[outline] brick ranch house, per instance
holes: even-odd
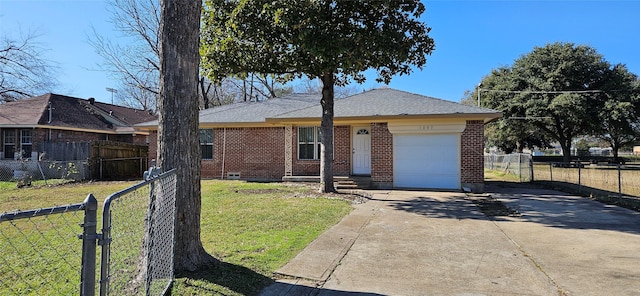
[[[32,158],[37,159],[39,144],[44,143],[52,143],[106,141],[122,142],[140,145],[148,145],[148,132],[136,130],[131,126],[138,123],[154,120],[157,116],[146,111],[98,102],[94,98],[84,99],[49,93],[43,95],[6,103],[0,105],[0,159]]]
[[[373,186],[377,188],[425,188],[459,190],[466,187],[476,192],[483,190],[484,174],[483,170],[484,124],[501,116],[498,111],[474,107],[388,88],[382,88],[368,91],[335,101],[334,130],[334,176],[370,176]],[[320,166],[320,144],[319,127],[322,113],[318,95],[293,94],[289,96],[260,102],[244,102],[202,110],[199,115],[203,178],[230,178],[252,180],[281,180],[293,176],[318,176]],[[157,120],[135,126],[150,133],[150,156],[156,154]]]

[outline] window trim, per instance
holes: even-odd
[[[320,147],[319,149],[320,141],[320,137],[319,133],[321,128],[317,126],[297,126],[297,160],[320,160]],[[302,144],[307,145],[311,144],[314,147],[313,152],[313,158],[300,158],[301,152],[300,148]],[[308,128],[312,128],[313,140],[310,142],[302,142],[300,138],[301,136],[301,129],[306,129]]]
[[[199,139],[199,144],[201,151],[206,147],[203,146],[209,146],[211,150],[211,158],[205,158],[204,155],[201,155],[201,159],[204,160],[213,160],[214,158],[214,129],[212,128],[200,128],[198,133]],[[211,131],[211,142],[203,142],[202,140],[201,133],[204,131],[208,131],[206,130]]]
[[[298,126],[297,129],[297,160],[306,161],[316,161],[320,160],[321,156],[321,126]],[[314,150],[314,158],[310,159],[306,158],[300,158],[300,144],[314,144],[315,149]],[[313,128],[314,142],[300,142],[300,128]],[[335,126],[334,129],[334,136],[332,145],[334,146],[334,160],[335,158]]]
[[[16,148],[16,130],[14,129],[5,129],[1,132],[3,132],[3,143],[2,150],[3,148],[3,153],[2,157],[5,159],[13,159],[15,154]],[[5,149],[9,147],[13,147],[12,152],[10,157],[7,157],[7,153],[12,149]],[[7,136],[12,136],[12,139],[13,138],[11,142],[7,142]]]
[[[33,134],[32,130],[28,129],[21,129],[19,135],[20,133],[20,151],[23,158],[30,158],[33,151]],[[29,148],[28,152],[25,148],[25,145],[26,146],[30,147]],[[25,138],[28,139],[28,143],[24,141]],[[25,133],[27,134],[25,137]]]

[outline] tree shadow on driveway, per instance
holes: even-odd
[[[521,184],[506,185],[502,184],[493,184],[488,182],[486,189],[493,197],[502,201],[506,205],[519,211],[522,215],[516,219],[503,219],[509,221],[531,222],[543,224],[551,227],[573,229],[592,229],[618,231],[635,234],[640,234],[640,213],[635,211],[613,205],[608,205],[588,198],[539,187],[534,185],[528,186]]]
[[[396,209],[408,212],[419,214],[429,218],[444,218],[461,220],[464,219],[476,219],[487,220],[488,218],[479,211],[475,204],[468,200],[460,198],[461,199],[451,199],[444,201],[442,199],[430,197],[427,195],[416,197],[410,200],[392,200],[388,201],[389,205]]]
[[[522,184],[506,185],[486,182],[485,197],[479,197],[472,195],[465,197],[456,197],[445,199],[432,196],[427,192],[408,200],[388,200],[388,204],[395,209],[418,214],[430,218],[455,219],[469,219],[514,222],[528,222],[542,224],[550,227],[572,229],[591,229],[617,231],[634,234],[640,234],[640,213],[616,206],[604,204],[590,199],[561,192]],[[492,198],[500,201],[507,207],[518,213],[516,218],[508,215],[500,216],[485,216],[474,203],[474,198]]]

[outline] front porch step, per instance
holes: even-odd
[[[334,176],[334,187],[339,190],[340,189],[346,190],[365,189],[370,189],[372,184],[371,177],[365,176]],[[281,180],[288,182],[309,182],[320,183],[320,176],[284,176]]]

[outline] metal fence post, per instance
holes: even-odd
[[[553,181],[553,176],[552,169],[553,163],[549,163],[550,179],[550,181]]]
[[[154,258],[152,256],[154,255],[152,251],[154,240],[155,214],[155,181],[152,180],[158,176],[150,173],[145,176],[145,180],[150,181],[149,186],[149,206],[147,216],[147,220],[146,245],[146,273],[145,286],[146,296],[149,296],[151,292],[151,285],[153,278],[153,267],[152,263]],[[150,168],[149,172],[153,172],[153,168]]]
[[[518,153],[518,171],[519,181],[521,184],[523,179],[522,176],[522,154],[520,153]]]
[[[578,167],[578,183],[579,187],[578,188],[578,192],[580,193],[582,192],[581,175],[581,162],[576,162],[576,166]]]
[[[96,241],[98,237],[96,230],[97,228],[97,213],[98,203],[95,197],[90,193],[84,202],[85,206],[85,210],[84,223],[82,224],[83,230],[81,237],[83,241],[81,277],[81,295],[86,296],[91,296],[95,295],[96,263]]]
[[[617,164],[618,178],[618,194],[620,201],[622,198],[622,191],[621,174],[621,164],[619,163]]]
[[[534,166],[533,159],[531,156],[529,159],[530,175],[530,181],[532,182],[536,181],[534,179]]]

